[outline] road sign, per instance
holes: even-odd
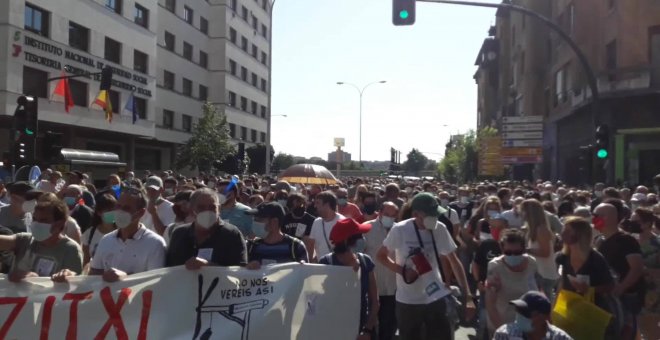
[[[334,138],[334,146],[337,147],[344,147],[345,145],[345,139],[343,138]]]
[[[503,127],[503,131],[507,132],[508,130],[509,132],[516,131],[542,131],[543,129],[543,124],[541,123],[529,123],[527,124],[505,124],[501,127]]]
[[[527,131],[523,132],[503,132],[501,136],[505,139],[542,139],[543,137],[543,132],[539,131]]]
[[[543,144],[543,140],[539,139],[531,139],[527,140],[503,140],[502,146],[505,147],[541,147]]]
[[[531,164],[542,163],[542,156],[505,156],[507,157],[502,157],[502,163],[505,164],[511,164],[515,165],[524,164]]]
[[[501,153],[503,157],[507,157],[528,156],[535,156],[542,155],[544,151],[540,148],[503,148]]]
[[[542,123],[543,121],[543,116],[537,116],[506,116],[502,117],[502,123],[506,124],[509,123]]]
[[[480,176],[502,176],[504,169],[501,161],[502,141],[501,137],[497,136],[487,137],[482,138],[479,147],[478,172]]]

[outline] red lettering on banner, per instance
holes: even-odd
[[[10,313],[8,317],[5,321],[0,329],[0,339],[5,339],[7,334],[13,323],[14,323],[20,312],[25,305],[28,299],[27,297],[0,297],[0,305],[10,304],[14,304],[16,305]]]
[[[147,336],[148,324],[152,302],[153,291],[147,290],[142,293],[142,307],[141,320],[137,340],[146,340]]]
[[[40,336],[40,340],[48,340],[49,332],[51,323],[53,306],[56,300],[56,296],[48,296],[45,301],[42,317],[42,322]]]
[[[116,335],[118,340],[128,340],[128,337],[120,312],[123,306],[126,302],[131,292],[131,288],[124,288],[121,290],[116,304],[115,304],[109,287],[105,287],[100,293],[101,299],[108,315],[108,319],[102,328],[96,336],[95,339],[104,339],[110,330],[110,327],[114,327]]]
[[[84,293],[68,293],[63,296],[63,300],[71,300],[70,310],[69,317],[69,322],[67,330],[66,339],[77,339],[77,327],[78,303],[82,300],[91,299],[93,292],[88,292]]]

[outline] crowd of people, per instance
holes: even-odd
[[[192,179],[168,170],[157,174],[147,173],[139,180],[133,172],[109,176],[103,189],[94,187],[86,174],[75,171],[65,174],[46,169],[38,182],[0,183],[0,270],[14,283],[30,277],[50,277],[57,283],[78,275],[97,275],[107,282],[115,282],[129,275],[164,267],[183,265],[191,271],[206,266],[241,266],[254,270],[273,264],[289,262],[314,263],[349,267],[358,274],[360,285],[360,316],[357,340],[378,339],[453,339],[457,325],[469,323],[478,329],[478,339],[572,339],[570,334],[552,323],[553,304],[566,290],[590,298],[589,302],[613,315],[603,334],[606,339],[657,339],[660,335],[660,208],[657,195],[660,189],[660,174],[653,179],[656,187],[616,188],[597,183],[592,188],[578,188],[558,182],[488,182],[459,185],[437,180],[412,180],[401,178],[347,178],[335,185],[301,185],[255,175],[245,177],[204,175]]]

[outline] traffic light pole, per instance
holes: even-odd
[[[534,18],[542,22],[556,33],[569,45],[576,55],[587,77],[588,84],[592,94],[592,108],[591,117],[592,125],[595,130],[599,123],[598,115],[600,104],[600,97],[597,84],[597,80],[594,71],[584,53],[571,37],[567,34],[556,24],[550,19],[531,10],[521,6],[508,3],[485,3],[466,1],[444,0],[417,0],[415,1],[423,2],[447,4],[504,9],[515,11]],[[611,173],[609,163],[606,171],[607,182],[611,182]]]

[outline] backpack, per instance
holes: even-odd
[[[259,245],[264,243],[262,238],[255,238],[254,240],[250,241],[248,241],[248,257],[250,253],[251,254],[255,246]],[[296,244],[296,240],[291,240],[290,251],[291,258],[293,261],[297,261],[296,253],[295,252]],[[286,240],[288,235],[285,235]]]

